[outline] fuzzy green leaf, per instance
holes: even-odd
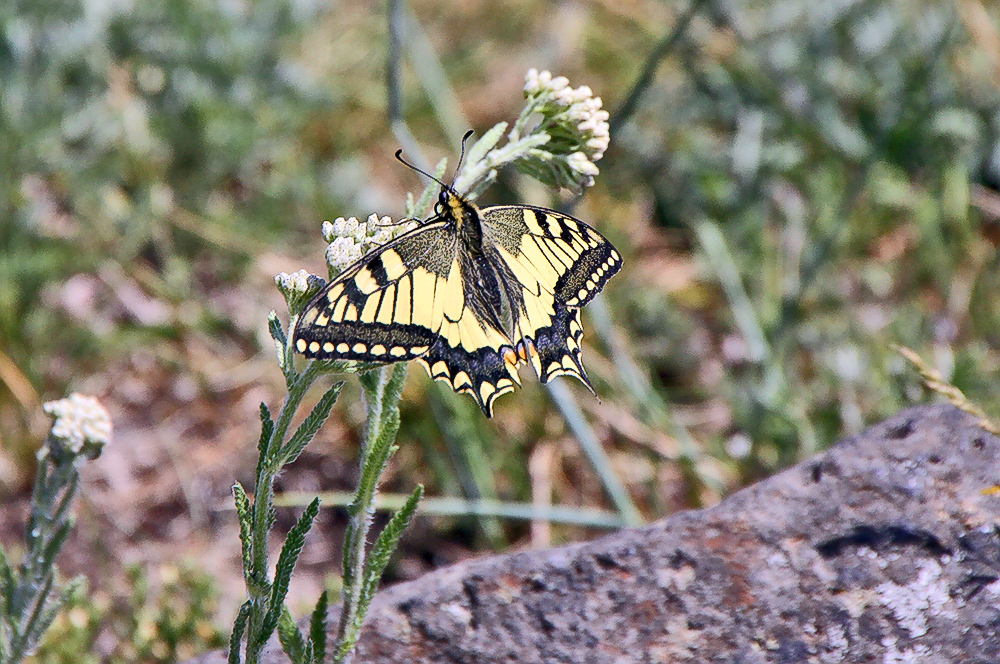
[[[385,568],[397,546],[401,536],[412,520],[424,491],[423,485],[418,485],[401,509],[395,512],[385,527],[378,536],[372,547],[365,568],[362,590],[357,614],[358,626],[363,622],[370,602],[373,597]]]
[[[348,587],[352,581],[351,574],[351,553],[354,547],[354,539],[356,535],[355,528],[355,519],[351,518],[348,523],[344,536],[342,547],[342,563],[343,577],[342,581],[345,587]],[[357,501],[356,495],[353,501]],[[353,507],[353,503],[347,508]]]
[[[396,447],[394,443],[399,426],[399,412],[398,405],[406,374],[406,363],[400,363],[391,368],[387,367],[359,377],[365,390],[368,409],[368,428],[365,432],[365,461],[362,470],[355,504],[370,504],[370,497],[374,495],[379,479]]]
[[[282,325],[275,311],[272,310],[268,316],[268,323],[269,331],[273,340],[283,349],[287,343],[287,339]]]
[[[270,456],[268,453],[271,446],[271,440],[274,434],[274,429],[275,425],[270,412],[265,403],[261,402],[260,406],[261,432],[258,443],[258,461],[256,469],[256,476],[259,485]],[[256,496],[254,500],[259,500],[261,496]]]
[[[69,514],[73,499],[79,486],[79,473],[75,471],[62,491],[55,508],[52,512],[50,523],[62,523],[67,521],[71,518]]]
[[[229,646],[228,664],[240,664],[241,658],[239,650],[246,627],[250,611],[250,604],[249,601],[242,605],[235,620]]]
[[[311,648],[312,660],[309,664],[323,664],[326,658],[327,636],[327,619],[329,599],[329,592],[324,589],[318,600],[310,619],[309,642]]]
[[[85,584],[85,577],[76,577],[71,581],[54,597],[46,602],[41,610],[32,630],[32,634],[27,635],[26,641],[30,644],[36,644],[40,642],[44,634],[49,628],[59,612],[73,595]]]
[[[370,411],[373,402],[377,401],[381,378],[385,372],[389,370],[389,366],[376,367],[369,371],[359,372],[358,379],[365,394],[366,403]]]
[[[42,550],[39,560],[41,570],[47,570],[47,573],[51,575],[54,570],[55,560],[61,549],[73,526],[73,520],[71,519],[58,525],[50,540]]]
[[[389,422],[375,442],[371,454],[366,458],[359,483],[358,496],[360,500],[356,500],[352,507],[356,510],[358,504],[369,504],[371,496],[375,494],[378,482],[387,465],[389,459],[397,448],[394,442],[399,423],[399,416],[397,411],[394,416],[389,418]]]
[[[277,628],[280,643],[293,664],[311,664],[307,658],[307,644],[290,611],[287,606],[283,604]]]
[[[20,636],[22,645],[21,651],[31,651],[41,632],[36,628],[45,616],[45,606],[53,590],[53,574],[51,568],[39,580],[41,585],[34,585],[32,596],[32,609],[26,621],[22,623]]]
[[[262,623],[260,632],[256,635],[260,644],[264,643],[275,629],[286,597],[291,576],[305,540],[306,535],[310,529],[319,509],[319,499],[315,497],[289,532],[278,558],[273,582],[268,603],[268,610]]]
[[[279,467],[293,462],[301,453],[304,448],[314,437],[328,417],[331,410],[338,398],[344,384],[343,382],[338,382],[327,391],[282,449],[278,455],[278,462]]]
[[[364,487],[366,495],[374,492],[375,487],[391,456],[396,450],[395,440],[400,421],[398,408],[392,406],[381,418],[380,427],[365,461],[360,482],[359,491]]]
[[[398,411],[398,406],[405,383],[408,365],[407,363],[399,363],[392,366],[389,380],[386,386],[384,400]]]
[[[526,159],[520,159],[515,162],[515,166],[520,172],[533,178],[544,184],[554,188],[558,188],[563,186],[572,187],[566,183],[567,179],[564,175],[560,174],[558,167],[552,162],[545,162]]]
[[[30,503],[33,507],[30,514],[26,530],[26,549],[31,550],[35,549],[37,539],[42,536],[42,529],[38,527],[39,516],[37,507],[47,503],[48,499],[46,495],[53,470],[54,461],[50,458],[46,461],[37,465],[35,482],[32,492]]]
[[[262,425],[261,433],[258,444],[258,451],[262,457],[268,445],[274,430],[274,423],[269,410],[265,403],[261,402],[260,407],[260,414]]]
[[[242,547],[242,564],[245,577],[249,579],[252,562],[252,523],[249,498],[241,484],[238,482],[233,485],[232,490],[238,518],[240,539]]]
[[[276,313],[272,310],[269,314],[268,319],[268,324],[269,332],[275,344],[279,366],[287,377],[289,373],[287,359],[287,337],[280,321]]]

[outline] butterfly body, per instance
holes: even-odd
[[[366,255],[322,289],[304,309],[294,330],[295,349],[311,358],[387,362],[418,359],[433,378],[447,382],[455,391],[469,393],[489,417],[496,397],[516,388],[519,364],[530,364],[543,383],[558,375],[574,375],[590,387],[579,354],[583,334],[578,312],[621,267],[621,255],[595,230],[573,218],[549,209],[504,204],[480,209],[445,186],[436,207],[436,217]]]

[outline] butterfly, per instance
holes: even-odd
[[[594,392],[581,361],[582,326],[579,312],[621,268],[621,256],[606,238],[583,222],[554,210],[524,205],[498,205],[479,208],[435,177],[442,186],[433,216],[410,231],[368,253],[323,288],[302,311],[294,331],[294,348],[308,358],[386,363],[417,359],[434,379],[444,381],[456,392],[470,394],[488,417],[492,417],[494,399],[520,385],[518,366],[528,363],[543,384],[560,375],[575,376]]]

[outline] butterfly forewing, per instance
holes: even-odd
[[[445,300],[455,294],[449,278],[456,251],[456,238],[444,221],[424,225],[371,252],[328,284],[303,310],[295,329],[296,350],[313,359],[341,359],[376,362],[391,362],[411,359],[426,353],[437,340],[442,318],[441,313]]]

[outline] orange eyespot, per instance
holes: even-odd
[[[505,348],[503,353],[504,359],[506,363],[512,365],[516,365],[518,361],[518,356],[513,349],[509,348]]]

